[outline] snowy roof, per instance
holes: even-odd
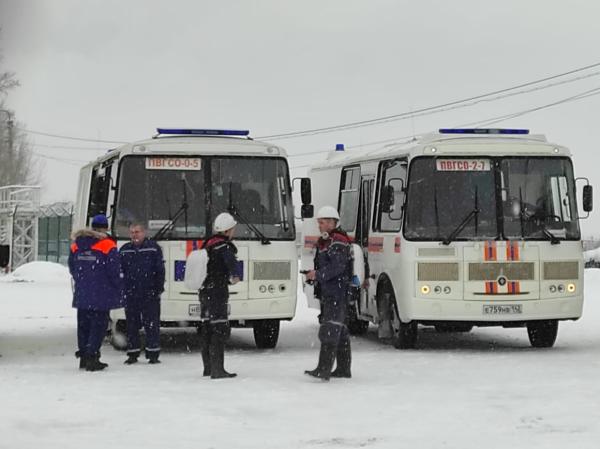
[[[393,157],[406,157],[411,158],[426,155],[443,155],[462,156],[485,155],[495,156],[512,155],[519,155],[570,156],[570,151],[565,147],[547,142],[545,135],[509,135],[487,134],[451,134],[431,133],[402,142],[390,144],[373,150],[335,151],[330,152],[326,161],[316,164],[313,169],[332,167],[352,163],[372,161]]]
[[[281,147],[265,142],[244,138],[220,136],[199,136],[164,136],[142,140],[126,144],[111,150],[88,165],[94,165],[99,162],[107,159],[111,159],[117,155],[122,156],[134,154],[188,155],[192,154],[211,155],[259,156],[272,157],[276,156],[287,157],[286,151]]]

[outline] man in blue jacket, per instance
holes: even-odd
[[[332,377],[351,378],[351,353],[349,332],[345,323],[347,316],[349,287],[352,275],[351,241],[347,234],[338,228],[339,215],[336,209],[330,206],[324,206],[316,213],[321,236],[317,244],[317,250],[315,268],[306,274],[307,280],[316,281],[320,293],[321,311],[321,325],[319,331],[321,346],[317,369],[304,372],[307,374],[327,381]],[[332,372],[333,364],[337,357],[337,364],[336,370]]]
[[[127,332],[127,356],[126,364],[133,364],[137,362],[141,351],[141,347],[139,331],[143,325],[146,337],[145,356],[151,364],[159,363],[160,347],[160,297],[164,290],[165,276],[164,260],[161,248],[154,240],[147,239],[145,225],[141,223],[132,223],[129,228],[131,241],[122,246],[120,250],[121,262],[124,278],[125,309]]]
[[[107,331],[110,310],[122,307],[121,301],[122,293],[122,282],[119,256],[115,242],[99,230],[108,229],[108,219],[103,215],[98,215],[93,218],[92,229],[85,229],[78,231],[74,234],[74,239],[68,261],[69,269],[74,281],[74,288],[73,307],[77,309],[77,326],[78,348],[76,356],[80,358],[80,369],[84,368],[88,371],[101,371],[109,365],[100,361],[100,348]]]

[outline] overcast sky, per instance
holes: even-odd
[[[5,99],[27,129],[56,134],[106,140],[131,141],[150,137],[158,126],[221,127],[250,129],[254,136],[325,126],[399,113],[468,97],[600,62],[600,2],[588,1],[354,1],[164,1],[0,0],[0,46],[5,54],[1,69],[15,71],[22,85]],[[278,141],[292,155],[334,147],[336,143],[356,145],[482,120],[547,104],[600,86],[600,75],[575,82],[458,110],[344,132]],[[501,122],[493,126],[527,128],[573,150],[577,176],[586,176],[600,189],[600,144],[598,138],[600,95]],[[78,162],[93,159],[111,145],[63,140],[30,134],[36,153],[69,161],[44,160],[44,202],[75,198]],[[316,160],[314,156],[291,158],[295,173],[301,174],[305,165]],[[600,217],[583,222],[584,233],[600,235]],[[102,148],[98,152],[69,147]]]

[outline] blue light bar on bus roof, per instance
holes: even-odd
[[[468,129],[454,128],[448,129],[439,129],[439,133],[444,134],[521,134],[519,135],[529,134],[529,130],[525,129],[509,129],[487,128],[472,128]]]
[[[217,136],[249,136],[249,130],[235,130],[213,129],[181,129],[161,128],[157,128],[157,133],[165,135],[194,135]]]

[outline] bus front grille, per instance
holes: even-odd
[[[261,261],[259,262],[254,262],[253,267],[253,280],[263,281],[266,280],[291,280],[291,263],[288,261]]]
[[[503,276],[509,280],[520,281],[535,280],[534,267],[534,263],[527,262],[517,263],[469,263],[469,281],[494,281]]]
[[[566,262],[545,262],[543,270],[544,276],[544,280],[574,280],[579,278],[579,264],[577,261],[573,261],[569,262],[565,261]]]
[[[459,263],[418,263],[418,281],[459,281]]]

